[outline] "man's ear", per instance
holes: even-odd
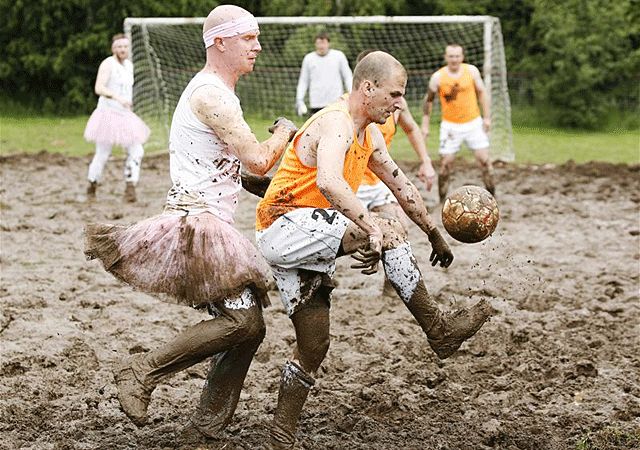
[[[374,89],[374,85],[368,80],[364,80],[361,84],[361,89],[363,94],[368,97],[372,95]]]
[[[217,36],[214,40],[214,44],[216,47],[220,52],[224,52],[226,49],[222,38],[218,37]]]

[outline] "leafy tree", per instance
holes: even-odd
[[[562,2],[547,0],[536,0],[532,23],[534,31],[531,39],[537,43],[536,51],[528,54],[524,65],[537,75],[534,85],[537,92],[536,97],[561,111],[557,118],[559,125],[596,128],[606,120],[607,114],[627,97],[631,103],[638,104],[638,75],[640,71],[640,24],[637,11],[633,6],[634,0],[620,0],[613,2],[606,0],[566,0]]]

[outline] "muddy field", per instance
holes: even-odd
[[[412,244],[431,293],[448,309],[487,298],[499,313],[453,357],[441,363],[427,345],[425,337],[399,299],[381,296],[382,274],[368,277],[348,268],[348,258],[340,261],[332,309],[332,345],[302,419],[298,435],[300,448],[371,449],[617,449],[640,448],[640,176],[639,167],[571,164],[560,166],[510,166],[497,168],[501,222],[496,233],[482,244],[460,245],[449,238],[456,259],[448,270],[428,266],[430,245],[415,226],[411,231]],[[271,292],[273,307],[265,311],[268,333],[251,367],[234,421],[217,441],[193,442],[182,432],[202,387],[207,366],[203,363],[183,372],[155,390],[150,407],[151,424],[138,430],[119,409],[111,372],[114,361],[125,355],[152,349],[185,327],[206,317],[201,312],[164,303],[119,283],[94,262],[85,261],[82,251],[82,227],[88,221],[127,223],[160,213],[170,183],[166,156],[145,159],[137,205],[122,204],[121,159],[111,160],[95,204],[84,203],[85,175],[89,159],[38,154],[1,159],[0,418],[0,449],[85,449],[262,448],[267,439],[266,427],[275,407],[280,368],[293,342],[293,330],[275,292]],[[256,197],[244,193],[237,217],[237,226],[252,238]],[[454,186],[480,182],[478,170],[460,164],[454,178]],[[422,194],[438,217],[435,192]]]

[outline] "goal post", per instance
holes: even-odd
[[[384,50],[394,56],[407,68],[408,79],[405,97],[417,121],[421,120],[421,107],[430,76],[445,64],[443,58],[445,45],[456,42],[465,48],[465,61],[480,68],[491,99],[491,153],[494,160],[514,161],[510,106],[503,41],[499,19],[489,16],[362,16],[358,17],[258,17],[262,52],[252,73],[241,78],[235,90],[242,103],[245,114],[272,117],[283,115],[294,117],[296,87],[303,56],[314,49],[314,37],[320,31],[328,31],[332,47],[344,52],[352,68],[359,53],[366,49]],[[130,37],[135,72],[134,99],[135,110],[153,129],[147,148],[166,148],[171,117],[180,95],[187,83],[205,64],[205,50],[202,38],[202,26],[205,18],[126,18],[124,24],[125,33]],[[436,131],[441,108],[435,106],[431,127]]]

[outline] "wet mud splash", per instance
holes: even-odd
[[[349,268],[349,259],[339,261],[332,305],[332,344],[303,413],[298,435],[301,448],[566,449],[588,441],[608,449],[640,448],[640,296],[640,168],[594,163],[585,165],[496,167],[501,222],[493,236],[481,244],[463,245],[446,236],[456,257],[450,269],[430,268],[428,239],[414,227],[410,231],[413,250],[430,292],[445,308],[462,307],[485,298],[498,312],[456,355],[442,362],[433,354],[422,332],[400,299],[382,296],[382,272],[369,278]],[[145,158],[136,204],[122,204],[121,160],[109,164],[95,204],[84,203],[85,173],[90,159],[41,154],[0,158],[1,193],[0,200],[0,418],[0,449],[260,448],[267,440],[266,426],[275,408],[281,367],[290,354],[294,331],[274,291],[270,293],[273,306],[265,311],[267,335],[254,360],[234,420],[218,439],[205,441],[183,430],[198,400],[207,372],[207,362],[179,374],[153,393],[148,427],[137,429],[119,409],[110,369],[119,357],[148,350],[203,318],[202,312],[164,303],[120,283],[82,255],[82,226],[87,222],[129,223],[160,213],[169,187],[168,157]],[[253,241],[256,197],[244,193],[236,220],[238,228]],[[451,189],[469,183],[481,184],[480,171],[459,163],[451,181]],[[438,220],[437,192],[422,192]]]

